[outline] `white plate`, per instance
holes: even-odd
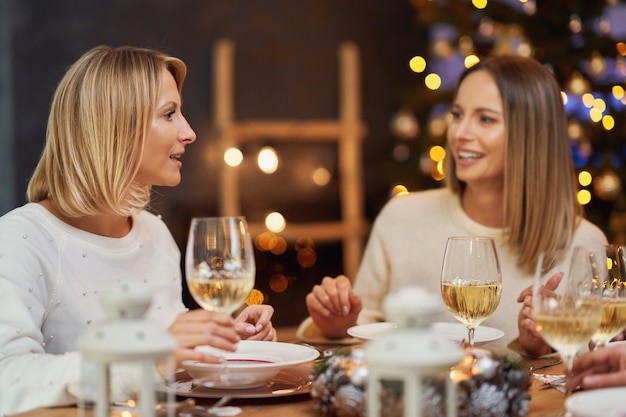
[[[156,389],[163,392],[173,392],[175,395],[190,398],[221,398],[225,396],[236,398],[263,398],[289,396],[305,394],[309,393],[312,382],[310,378],[311,372],[311,367],[303,365],[298,365],[281,370],[260,387],[244,389],[217,389],[194,385],[188,374],[184,372],[179,379],[168,386],[160,385]]]
[[[462,323],[444,322],[432,323],[433,331],[451,340],[460,342],[463,340],[467,340],[467,329]],[[483,345],[501,339],[505,334],[504,332],[498,329],[481,325],[475,329],[474,340],[475,346]]]
[[[379,335],[394,329],[397,328],[396,324],[391,322],[377,322],[375,323],[371,323],[360,325],[353,326],[348,329],[347,332],[350,336],[360,339],[365,340],[370,340],[374,339],[379,336]]]
[[[196,380],[196,385],[201,385],[206,388],[221,389],[246,389],[264,386],[268,380],[275,376],[283,369],[310,362],[319,356],[319,352],[311,347],[288,343],[260,341],[243,341],[239,342],[237,352],[225,353],[208,346],[199,346],[195,348],[210,354],[225,356],[227,361],[225,365],[227,371],[223,372],[225,366],[221,364],[210,364],[193,361],[183,361],[182,366],[192,378]]]
[[[396,328],[396,324],[391,322],[379,322],[354,326],[348,329],[348,334],[354,337],[364,340],[371,340],[376,338],[380,335]],[[431,323],[433,331],[451,340],[461,342],[459,341],[467,339],[467,331],[465,326],[461,323],[443,322]],[[504,336],[504,332],[498,329],[485,326],[479,326],[475,331],[475,345],[480,346],[500,339]]]
[[[575,393],[568,397],[565,402],[566,410],[574,414],[575,417],[619,417],[626,416],[626,403],[623,398],[626,398],[626,387],[599,389]]]

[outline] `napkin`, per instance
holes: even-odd
[[[364,342],[356,338],[350,337],[346,337],[339,339],[330,339],[325,337],[309,316],[299,327],[296,334],[297,338],[301,341],[312,344],[320,344],[343,345],[350,345]]]
[[[565,375],[551,374],[547,374],[533,373],[533,377],[543,383],[548,384],[562,393],[566,393],[565,380]]]

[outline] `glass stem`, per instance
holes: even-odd
[[[564,357],[565,371],[565,378],[566,386],[565,384],[566,390],[565,395],[568,396],[572,393],[572,389],[570,388],[568,383],[571,379],[573,376],[572,372],[574,360],[575,358],[575,354],[569,354]]]
[[[475,329],[473,326],[469,326],[467,327],[468,333],[468,343],[470,348],[474,348],[474,337]]]

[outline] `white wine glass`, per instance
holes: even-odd
[[[533,317],[537,330],[548,344],[559,353],[564,362],[566,379],[570,377],[573,362],[578,351],[587,344],[600,325],[602,314],[601,286],[607,276],[606,251],[605,246],[594,246],[590,247],[575,247],[570,257],[566,251],[557,251],[549,255],[542,254],[539,258],[536,269],[533,287]],[[555,291],[545,285],[557,273],[564,273]]]
[[[502,288],[501,270],[494,239],[489,237],[473,236],[454,236],[448,238],[444,255],[441,278],[441,293],[444,304],[454,317],[466,326],[468,334],[467,342],[470,348],[474,348],[474,334],[477,327],[496,310],[501,298]]]
[[[217,311],[232,314],[241,307],[254,287],[255,279],[255,265],[254,252],[245,217],[210,217],[192,218],[186,251],[186,279],[189,291],[196,302],[203,308],[210,311]]]
[[[231,315],[243,305],[255,285],[255,263],[253,246],[245,218],[236,216],[226,217],[207,217],[193,218],[191,221],[186,251],[185,263],[186,279],[188,289],[194,300],[205,310],[227,313]],[[225,359],[219,371],[211,380],[202,383],[211,382],[222,386],[230,384],[227,369],[227,362]]]
[[[602,299],[603,311],[601,323],[599,327],[591,338],[595,350],[603,347],[626,327],[626,272],[624,268],[626,267],[626,247],[619,245],[614,245],[610,244],[605,246],[606,256],[607,276],[603,281],[602,273],[604,268],[599,269],[597,268],[592,269],[597,281],[603,282],[602,289]],[[602,263],[602,258],[597,261]]]

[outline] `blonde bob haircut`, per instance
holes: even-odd
[[[186,74],[186,65],[180,60],[155,50],[128,46],[119,47],[97,46],[84,54],[70,67],[61,80],[52,99],[46,135],[46,143],[40,160],[28,184],[27,196],[30,203],[50,199],[62,214],[72,218],[109,213],[126,216],[146,207],[150,200],[151,188],[135,182],[154,111],[160,94],[163,71],[169,71],[174,78],[180,93]]]
[[[577,202],[575,174],[567,130],[567,123],[560,88],[551,72],[534,59],[516,56],[498,56],[485,59],[465,71],[459,79],[459,86],[469,74],[478,71],[485,71],[493,77],[499,89],[503,105],[503,116],[507,132],[504,171],[504,191],[503,217],[506,243],[518,253],[518,266],[528,272],[533,272],[541,251],[550,254],[559,249],[568,248],[583,214],[581,205]],[[462,193],[466,185],[456,175],[454,158],[449,157],[444,159],[447,185],[456,193]]]

